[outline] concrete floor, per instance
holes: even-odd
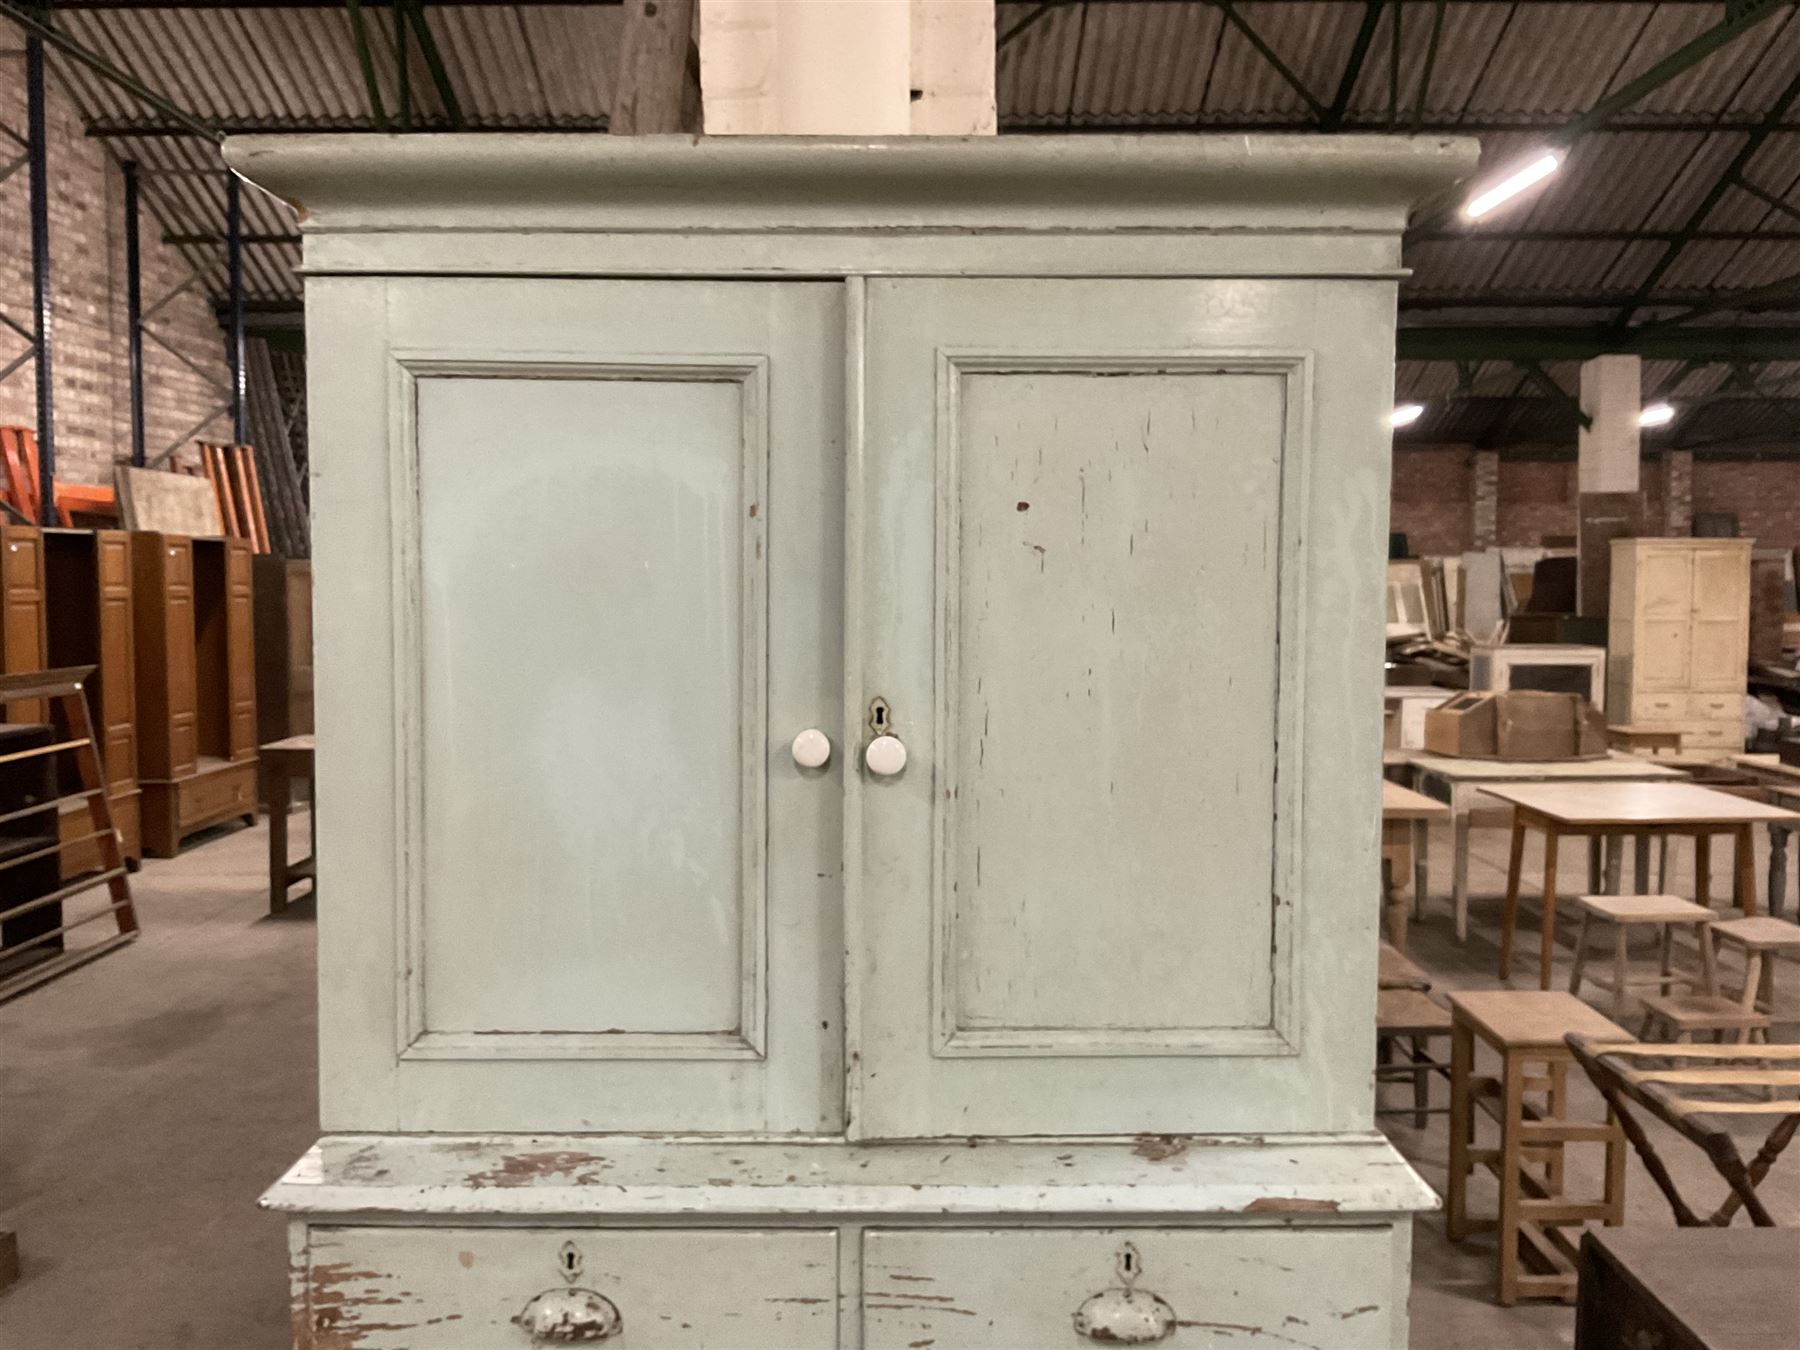
[[[274,920],[266,912],[266,837],[261,827],[227,831],[170,862],[149,862],[134,881],[145,933],[136,944],[0,1007],[0,1227],[18,1230],[25,1278],[0,1298],[0,1345],[10,1350],[274,1350],[287,1344],[284,1226],[255,1208],[255,1197],[315,1139],[314,923],[310,900]],[[1444,1240],[1441,1214],[1415,1223],[1414,1350],[1532,1350],[1573,1345],[1573,1310],[1544,1302],[1502,1310],[1493,1304],[1493,1239],[1486,1235],[1456,1246]],[[1473,932],[1465,947],[1450,937],[1447,900],[1439,895],[1413,930],[1412,951],[1444,988],[1492,987],[1504,837],[1478,830],[1472,852]],[[1429,1181],[1442,1191],[1447,1150],[1445,1119],[1439,1115],[1421,1133],[1390,1117],[1389,1134]],[[1671,1227],[1667,1207],[1634,1156],[1626,1183],[1630,1222]],[[1695,1197],[1717,1194],[1710,1170],[1688,1145],[1663,1131],[1658,1146]],[[1786,1158],[1762,1189],[1781,1221],[1800,1224],[1800,1156]],[[1570,1161],[1571,1189],[1595,1179],[1596,1167],[1576,1148]],[[1448,838],[1433,838],[1438,883],[1447,879]],[[1800,1007],[1800,978],[1790,965],[1781,971],[1784,993]],[[1597,1115],[1597,1097],[1578,1081],[1575,1111]],[[1670,889],[1692,894],[1685,870]],[[292,838],[305,840],[304,818],[296,816]],[[1567,972],[1568,924],[1558,974]]]

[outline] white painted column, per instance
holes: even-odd
[[[1585,617],[1600,619],[1608,613],[1610,585],[1610,540],[1640,534],[1644,528],[1640,484],[1640,442],[1641,362],[1636,355],[1605,355],[1583,362],[1580,373],[1580,405],[1592,422],[1578,434],[1578,612]]]
[[[1640,358],[1634,355],[1604,355],[1584,362],[1580,370],[1580,405],[1593,424],[1580,430],[1578,444],[1578,491],[1582,493],[1633,493],[1639,490],[1641,374]]]
[[[981,134],[994,132],[994,0],[700,0],[701,79],[707,134],[775,134],[865,136],[909,134]]]

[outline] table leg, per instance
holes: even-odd
[[[1523,1056],[1515,1050],[1503,1052],[1503,1085],[1499,1182],[1498,1251],[1498,1277],[1497,1298],[1502,1307],[1516,1303],[1519,1260],[1519,1212],[1522,1195],[1521,1175],[1524,1165],[1520,1124],[1523,1119]],[[1546,840],[1556,838],[1552,831]]]
[[[1548,991],[1551,986],[1552,958],[1554,947],[1554,933],[1556,917],[1558,848],[1560,835],[1554,824],[1547,823],[1545,829],[1545,846],[1543,900],[1540,953],[1540,989]]]
[[[1468,867],[1470,840],[1470,817],[1465,809],[1455,814],[1453,828],[1453,896],[1456,934],[1459,942],[1466,940],[1468,929]]]
[[[1525,833],[1525,825],[1521,812],[1515,811],[1513,821],[1509,860],[1507,890],[1503,906],[1498,975],[1502,981],[1510,979],[1513,942],[1517,916]]]
[[[1745,823],[1738,826],[1735,831],[1735,866],[1734,899],[1746,917],[1754,916],[1755,912],[1754,830],[1751,824]]]
[[[1651,894],[1651,837],[1645,833],[1634,836],[1634,859],[1635,893],[1639,895]]]
[[[1592,894],[1604,893],[1602,854],[1602,839],[1598,836],[1589,836],[1587,840],[1587,893]]]
[[[1422,918],[1426,891],[1427,871],[1426,857],[1429,837],[1428,822],[1421,820],[1412,823],[1413,884],[1412,915],[1416,918]]]
[[[278,914],[287,908],[288,820],[291,792],[291,781],[284,767],[277,765],[268,778],[266,789],[269,811],[268,844],[269,854],[270,914]]]
[[[1471,1078],[1473,1066],[1473,1034],[1471,1028],[1459,1018],[1453,1022],[1452,1033],[1449,1135],[1450,1139],[1446,1205],[1446,1236],[1453,1241],[1459,1241],[1467,1235],[1467,1182],[1471,1166],[1469,1156],[1473,1127],[1471,1104]]]
[[[1710,835],[1702,829],[1696,832],[1694,839],[1695,863],[1695,889],[1696,903],[1707,907],[1711,906],[1711,858]]]
[[[1779,917],[1784,913],[1787,873],[1787,853],[1789,833],[1788,827],[1772,823],[1769,827],[1770,849],[1768,884],[1768,907],[1771,916]]]
[[[1617,895],[1622,893],[1623,879],[1623,837],[1609,834],[1604,840],[1604,894]]]

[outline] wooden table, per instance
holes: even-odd
[[[1756,779],[1774,804],[1800,810],[1800,769],[1783,763],[1775,753],[1732,755],[1730,762]],[[1771,915],[1780,916],[1785,908],[1789,836],[1795,827],[1786,824],[1771,822],[1769,826],[1770,856],[1768,875],[1768,908]]]
[[[316,780],[314,770],[314,735],[304,734],[265,744],[258,748],[264,776],[263,790],[269,813],[270,913],[281,913],[289,903],[288,890],[297,880],[312,879],[314,888],[307,894],[316,894],[316,855],[317,847]],[[288,862],[288,816],[291,804],[291,784],[296,777],[308,780],[310,835],[308,856],[299,862]]]
[[[1653,1346],[1668,1350],[1789,1350],[1800,1343],[1800,1290],[1794,1275],[1800,1268],[1800,1232],[1790,1229],[1682,1229],[1627,1227],[1586,1232],[1582,1240],[1575,1334],[1575,1350],[1633,1350]]]
[[[1408,908],[1399,895],[1403,877],[1412,874],[1413,913],[1419,913],[1423,904],[1428,825],[1430,821],[1449,817],[1449,807],[1412,790],[1384,779],[1382,783],[1382,859],[1384,866],[1384,902],[1389,940],[1401,953],[1406,950]]]
[[[1413,752],[1410,757],[1411,786],[1419,792],[1451,807],[1454,845],[1452,890],[1457,940],[1466,940],[1468,927],[1468,864],[1470,812],[1476,798],[1501,786],[1543,782],[1571,782],[1680,781],[1686,776],[1680,771],[1640,757],[1616,753],[1597,760],[1538,762],[1470,759]],[[1429,869],[1421,850],[1418,872],[1422,894]]]
[[[1490,794],[1515,808],[1499,959],[1499,978],[1509,980],[1526,830],[1539,829],[1546,837],[1540,960],[1540,988],[1550,989],[1557,891],[1558,844],[1565,835],[1603,839],[1685,836],[1695,839],[1696,901],[1704,906],[1710,903],[1710,847],[1713,834],[1731,833],[1736,843],[1734,898],[1747,916],[1755,911],[1753,827],[1776,819],[1800,823],[1800,814],[1686,782],[1568,782],[1529,784],[1491,789]]]

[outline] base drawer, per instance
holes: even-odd
[[[503,1350],[569,1342],[534,1339],[519,1321],[535,1298],[575,1289],[599,1295],[617,1311],[619,1326],[603,1343],[626,1350],[733,1347],[737,1350],[825,1350],[837,1341],[837,1235],[830,1231],[769,1231],[311,1227],[305,1251],[305,1309],[295,1320],[302,1350]],[[593,1300],[582,1298],[583,1316],[590,1316]]]
[[[1386,1226],[1302,1229],[1237,1227],[1175,1229],[869,1230],[863,1242],[863,1321],[865,1350],[898,1350],[928,1344],[935,1350],[991,1350],[995,1347],[1075,1347],[1117,1343],[1153,1334],[1158,1317],[1170,1323],[1167,1343],[1184,1346],[1316,1347],[1320,1350],[1356,1350],[1395,1345],[1405,1310],[1397,1307],[1394,1231]]]

